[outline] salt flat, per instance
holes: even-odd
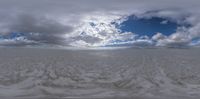
[[[169,49],[165,48],[153,49],[135,49],[131,48],[127,49],[111,50],[66,50],[28,48],[0,48],[0,98],[10,98],[10,97],[19,99],[24,98],[36,98],[40,99],[53,98],[57,99],[58,98],[101,98],[116,99],[116,97],[126,99],[140,99],[139,96],[142,99],[156,99],[154,98],[163,99],[198,99],[200,96],[200,49],[196,48],[184,49]]]

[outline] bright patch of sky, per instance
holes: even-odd
[[[164,35],[168,36],[176,32],[176,30],[178,26],[179,25],[175,22],[173,22],[163,18],[154,17],[150,18],[149,19],[145,18],[140,19],[134,16],[129,16],[127,20],[121,23],[118,27],[122,32],[130,32],[135,33],[141,36],[145,36],[144,35],[151,37],[155,35],[155,34],[159,32],[159,33],[163,33]]]

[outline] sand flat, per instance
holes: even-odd
[[[123,99],[127,98],[136,99],[150,99],[154,98],[163,99],[195,99],[200,97],[200,49],[196,48],[186,49],[131,49],[133,48],[114,50],[68,50],[60,49],[58,50],[54,49],[20,48],[0,48],[0,97],[5,98],[13,97],[18,98],[55,98],[104,98],[109,99],[109,97],[114,99],[123,97]]]

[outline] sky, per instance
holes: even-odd
[[[0,46],[58,46],[69,47],[94,47],[117,46],[165,46],[169,47],[192,46],[199,46],[200,44],[200,5],[200,1],[196,0],[0,0]]]
[[[176,32],[177,27],[180,25],[175,22],[172,22],[167,19],[157,18],[159,17],[153,17],[149,19],[138,19],[131,16],[127,18],[129,19],[125,21],[120,24],[119,29],[123,31],[121,32],[132,32],[137,34],[141,36],[147,35],[145,36],[151,37],[155,35],[155,33],[159,33],[158,32],[162,33],[167,36],[171,35],[172,33]]]

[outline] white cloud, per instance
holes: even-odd
[[[94,14],[87,15],[83,18],[81,22],[77,25],[74,27],[76,28],[72,33],[68,34],[65,35],[66,39],[73,39],[70,45],[74,46],[78,46],[80,43],[80,46],[84,46],[82,45],[89,46],[105,46],[110,44],[108,43],[111,43],[117,40],[123,41],[127,40],[132,39],[135,37],[135,34],[131,33],[121,33],[119,29],[117,28],[116,28],[115,24],[112,24],[112,22],[116,22],[120,23],[121,20],[118,20],[123,16],[116,14],[107,14],[107,15],[100,13],[92,13]],[[87,38],[90,37],[90,39],[83,39],[86,38]],[[89,42],[87,41],[89,40]],[[95,41],[92,41],[93,40]]]
[[[167,36],[166,36],[161,33],[158,33],[156,34],[151,38],[156,41],[162,40],[167,38]]]

